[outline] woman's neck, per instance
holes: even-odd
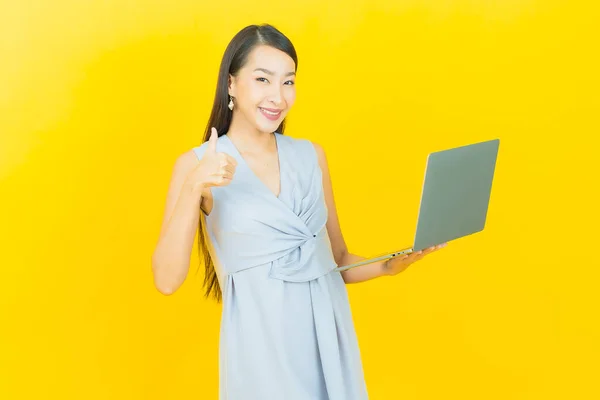
[[[274,143],[273,133],[259,131],[253,126],[246,121],[241,119],[244,118],[234,113],[230,126],[226,134],[236,146],[240,152],[260,153],[261,152],[272,150]]]

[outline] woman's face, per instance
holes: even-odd
[[[239,113],[238,117],[243,117],[249,125],[253,126],[260,132],[273,132],[277,129],[295,101],[295,62],[286,53],[272,47],[264,45],[259,45],[254,48],[249,55],[246,63],[238,72],[237,77],[230,76],[229,94],[233,97],[234,107],[233,113]]]

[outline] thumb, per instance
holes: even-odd
[[[207,152],[213,154],[217,153],[216,152],[216,146],[218,137],[218,133],[214,127],[212,127],[211,130],[211,134],[208,143]]]

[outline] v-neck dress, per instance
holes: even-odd
[[[364,400],[368,398],[358,343],[345,284],[334,260],[326,227],[327,213],[322,184],[322,174],[314,147],[310,141],[275,133],[280,169],[280,193],[277,197],[250,168],[226,133],[218,138],[216,150],[230,155],[238,161],[234,177],[228,186],[212,187],[213,207],[208,216],[201,212],[210,251],[218,276],[223,296],[219,345],[219,400]],[[192,149],[200,160],[204,155],[208,142]]]

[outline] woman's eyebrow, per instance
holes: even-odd
[[[276,74],[272,71],[268,70],[264,68],[259,68],[261,67],[257,68],[252,72],[260,71],[265,73],[269,75],[273,75]],[[296,75],[295,72],[291,71],[293,72],[289,72],[284,76],[289,76]]]

